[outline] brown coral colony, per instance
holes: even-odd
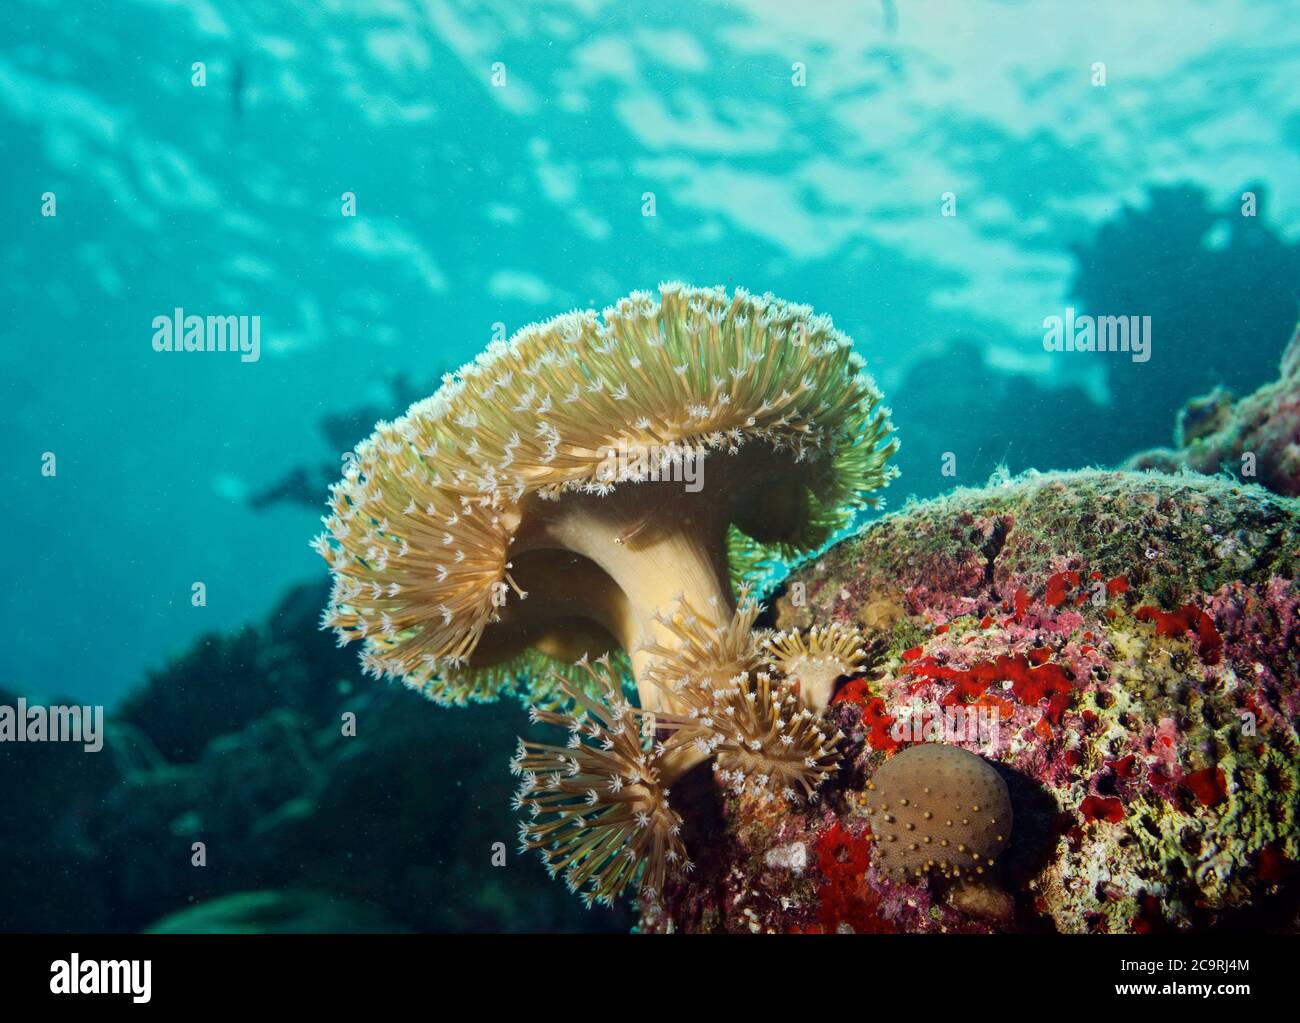
[[[948,878],[983,876],[1006,846],[1012,827],[1012,803],[1005,782],[985,760],[960,748],[938,744],[923,744],[907,748],[886,761],[872,776],[865,808],[876,840],[877,866],[885,873],[898,878],[920,878],[932,872]]]

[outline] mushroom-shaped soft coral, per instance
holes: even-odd
[[[691,868],[679,836],[682,820],[668,804],[669,794],[660,767],[663,752],[650,748],[646,715],[623,699],[607,658],[600,658],[598,671],[585,660],[579,662],[598,698],[562,679],[556,682],[581,710],[571,715],[533,709],[533,720],[566,727],[571,734],[567,747],[522,741],[511,767],[523,780],[514,804],[532,815],[519,826],[522,850],[538,849],[552,876],[563,872],[571,890],[585,889],[584,900],[609,904],[631,883],[638,882],[641,895],[653,898],[662,892],[666,877]]]
[[[896,446],[880,395],[846,338],[824,316],[777,298],[664,284],[657,295],[637,292],[602,313],[573,312],[525,329],[488,350],[394,424],[380,424],[332,491],[327,533],[316,542],[336,576],[327,622],[345,640],[364,639],[368,669],[400,678],[444,701],[491,696],[515,677],[517,666],[536,668],[547,646],[573,652],[573,623],[594,623],[593,646],[616,644],[631,655],[643,708],[657,707],[661,691],[646,679],[655,648],[673,644],[674,636],[654,617],[680,595],[721,623],[731,614],[731,582],[763,558],[820,547],[893,474],[886,461]]]
[[[591,679],[575,665],[582,658],[609,655],[620,677],[629,674],[628,659],[600,619],[606,611],[620,607],[623,597],[610,579],[585,560],[551,550],[529,559],[524,571],[510,573],[524,593],[545,589],[548,574],[565,580],[572,590],[551,592],[548,599],[516,600],[500,607],[498,619],[481,640],[472,663],[445,666],[438,675],[425,681],[407,680],[439,703],[491,700],[499,691],[511,688],[519,677],[529,679],[528,700],[532,705],[560,710],[570,700],[557,683],[562,680],[582,689]]]
[[[763,643],[764,652],[774,666],[790,679],[798,682],[800,700],[820,714],[829,705],[837,680],[858,670],[866,660],[862,635],[854,628],[836,622],[826,626],[815,626],[806,631],[790,630],[771,634]]]

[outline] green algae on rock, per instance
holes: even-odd
[[[839,685],[827,721],[845,733],[843,767],[816,808],[781,810],[732,799],[711,828],[712,854],[644,922],[650,928],[753,930],[985,931],[995,929],[1132,932],[1225,925],[1249,912],[1256,926],[1295,930],[1300,832],[1297,816],[1300,698],[1300,503],[1216,478],[1108,472],[1029,475],[913,505],[880,519],[795,572],[777,603],[777,625],[785,628],[837,622],[862,629],[874,657],[861,675]],[[988,873],[1016,902],[1009,920],[983,915],[941,879],[899,880],[883,868],[867,809],[871,777],[899,750],[920,742],[945,742],[984,757],[1007,783],[1016,821],[1009,845]],[[799,872],[779,866],[792,861],[810,865]]]

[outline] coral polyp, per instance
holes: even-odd
[[[821,626],[815,625],[806,630],[785,630],[767,637],[763,645],[766,656],[788,677],[798,682],[800,698],[805,704],[820,713],[829,705],[837,680],[854,673],[861,668],[866,659],[862,636],[858,629],[836,622]]]
[[[663,752],[652,747],[646,715],[624,700],[609,662],[602,658],[595,667],[584,661],[578,665],[587,675],[600,700],[562,678],[556,682],[580,710],[572,714],[533,709],[532,719],[569,730],[568,746],[522,741],[510,769],[522,779],[514,804],[531,815],[520,824],[520,850],[538,850],[552,877],[562,873],[571,890],[580,891],[589,906],[595,902],[609,904],[635,881],[641,895],[652,900],[662,893],[666,879],[691,868],[680,834],[682,819],[670,806],[662,769]]]
[[[804,798],[816,802],[818,787],[837,770],[836,744],[843,738],[842,733],[828,734],[817,717],[802,705],[791,683],[764,671],[740,674],[720,685],[705,681],[684,680],[670,689],[675,701],[687,707],[685,719],[661,718],[659,723],[676,734],[664,747],[669,752],[684,748],[714,759],[714,770],[721,782],[737,795],[749,793],[766,802],[779,797],[789,800]]]
[[[667,643],[647,643],[641,650],[651,658],[646,674],[650,682],[669,694],[685,685],[702,686],[721,684],[738,675],[746,675],[765,662],[753,627],[761,608],[759,603],[751,598],[749,587],[741,587],[739,605],[730,617],[718,624],[718,601],[713,601],[707,613],[703,613],[682,596],[678,596],[668,612],[656,614],[655,621],[670,638]],[[675,706],[670,698],[668,708]]]

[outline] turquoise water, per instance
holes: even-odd
[[[1170,438],[1173,409],[1218,382],[1246,391],[1268,379],[1297,310],[1300,191],[1300,23],[1290,2],[1138,3],[542,3],[7,0],[0,55],[0,423],[5,441],[5,685],[26,692],[111,702],[199,634],[262,618],[290,584],[325,574],[307,543],[320,513],[301,501],[264,498],[300,466],[311,488],[369,428],[358,407],[391,416],[402,409],[389,380],[422,394],[505,330],[574,306],[601,306],[665,279],[744,286],[812,304],[854,337],[894,408],[903,444],[890,502],[984,480],[993,469],[1110,462]],[[1154,316],[1151,362],[1045,352],[1043,318],[1091,305],[1097,313]],[[260,317],[259,354],[156,352],[153,321],[180,308],[192,314]],[[1245,191],[1259,197],[1257,217],[1240,216]],[[956,478],[940,474],[943,453],[956,454]]]

